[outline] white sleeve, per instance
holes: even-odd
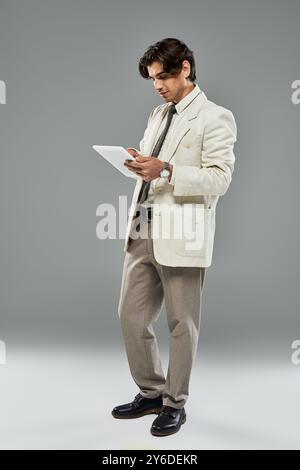
[[[171,181],[174,186],[173,196],[213,195],[224,195],[228,188],[232,178],[232,174],[234,169],[235,157],[233,149],[237,136],[237,129],[235,120],[231,111],[218,105],[214,116],[210,118],[204,129],[202,152],[202,168],[199,167],[177,164],[173,170]]]

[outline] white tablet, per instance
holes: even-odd
[[[137,179],[138,175],[128,169],[124,164],[125,160],[131,160],[135,161],[135,159],[126,149],[121,146],[109,146],[93,145],[93,149],[97,152],[111,164],[123,174],[128,177]]]

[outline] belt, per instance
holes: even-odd
[[[150,223],[152,219],[152,209],[154,209],[150,206],[151,207],[146,207],[145,217],[147,222]],[[141,214],[140,215],[140,210],[137,210],[133,217],[133,219],[134,219],[140,216]]]
[[[146,218],[148,223],[150,223],[152,219],[152,207],[147,207],[146,210]]]

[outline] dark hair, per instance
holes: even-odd
[[[182,68],[182,63],[185,59],[189,61],[191,68],[188,79],[193,82],[196,80],[196,72],[193,51],[189,49],[183,41],[175,38],[166,38],[157,42],[153,45],[149,46],[147,50],[141,58],[138,65],[139,71],[142,77],[148,79],[150,78],[148,72],[147,66],[151,65],[155,61],[162,63],[163,71],[170,75],[178,75]]]

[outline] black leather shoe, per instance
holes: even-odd
[[[182,424],[186,422],[186,415],[184,407],[179,409],[172,407],[164,405],[161,410],[158,416],[154,421],[151,427],[151,434],[155,436],[164,436],[176,433],[180,428]]]
[[[122,418],[126,419],[137,418],[148,414],[159,413],[163,405],[162,396],[160,396],[154,399],[144,398],[139,392],[132,402],[114,407],[112,411],[112,415],[116,418]]]

